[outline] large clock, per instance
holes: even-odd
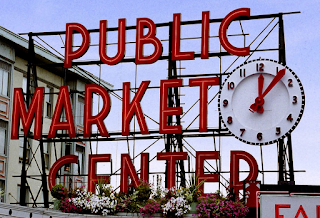
[[[305,102],[305,97],[304,90],[300,81],[296,74],[288,67],[281,64],[276,61],[268,59],[257,59],[245,63],[236,68],[226,79],[219,93],[218,107],[221,118],[224,124],[233,135],[239,140],[249,144],[260,145],[272,144],[285,137],[295,129],[301,118],[303,113]]]

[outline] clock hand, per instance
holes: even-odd
[[[258,96],[261,96],[262,94],[264,79],[263,74],[259,74],[261,75],[258,77]]]
[[[264,98],[265,95],[268,94],[268,93],[280,80],[285,74],[285,68],[281,70],[280,70],[273,79],[267,88],[261,96],[258,97]]]
[[[262,105],[264,104],[264,99],[263,99],[269,92],[280,80],[285,74],[285,68],[281,70],[280,70],[273,79],[269,85],[264,92],[260,95],[260,82],[261,78],[259,81],[260,76],[259,75],[258,82],[259,80],[258,86],[259,92],[259,96],[255,99],[255,103],[254,103],[251,105],[249,110],[253,111],[252,112],[256,111],[259,113],[263,113],[264,110]]]
[[[263,74],[259,74],[261,75],[258,78],[258,97],[262,95],[263,87],[264,79]],[[251,105],[249,110],[251,110],[251,112],[257,111],[257,112],[261,113],[263,112],[263,108],[262,105],[260,105],[255,103]],[[261,110],[262,108],[262,112]]]

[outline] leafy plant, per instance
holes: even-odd
[[[97,195],[100,196],[110,196],[110,195],[112,192],[112,188],[109,184],[110,180],[110,178],[106,179],[107,178],[100,178],[102,179],[98,179],[98,183],[94,185],[97,185],[96,191],[97,189]]]
[[[136,189],[137,192],[138,190],[137,196],[138,194],[137,199],[137,201],[142,202],[144,202],[148,200],[151,194],[151,190],[150,186],[147,182],[143,181],[141,181],[139,186]]]
[[[64,199],[67,195],[67,191],[64,185],[60,184],[56,184],[58,185],[53,186],[51,190],[51,195],[58,200]]]

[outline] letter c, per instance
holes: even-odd
[[[222,21],[220,25],[219,32],[219,37],[221,45],[225,48],[228,53],[239,56],[244,56],[249,55],[250,51],[250,46],[242,48],[238,48],[232,45],[231,44],[228,40],[227,37],[227,31],[228,27],[233,20],[241,16],[250,17],[250,8],[239,8],[229,13]]]
[[[68,163],[77,163],[78,161],[78,156],[74,155],[67,155],[58,159],[53,165],[50,169],[48,177],[49,189],[50,191],[54,185],[55,187],[55,181],[56,175],[59,169],[64,165]]]

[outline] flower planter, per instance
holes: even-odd
[[[190,205],[191,208],[190,213],[196,213],[197,209],[196,206],[197,208],[198,202],[192,202]]]
[[[122,217],[137,217],[135,218],[142,217],[139,213],[135,213],[123,212],[119,212],[115,214],[115,216]]]

